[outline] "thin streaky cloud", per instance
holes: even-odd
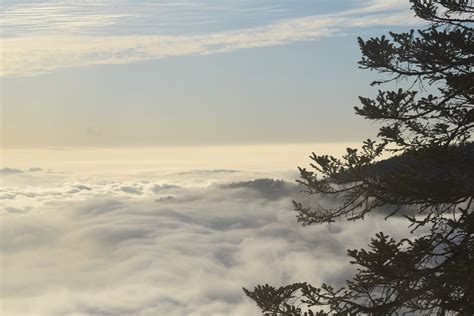
[[[267,25],[238,30],[195,35],[157,35],[103,36],[77,35],[47,35],[4,38],[2,42],[2,66],[0,76],[33,75],[50,72],[58,69],[80,67],[101,64],[122,64],[163,58],[173,56],[178,56],[194,54],[208,54],[226,52],[244,48],[267,47],[302,41],[316,40],[321,38],[343,34],[353,27],[363,27],[397,25],[407,25],[415,23],[413,17],[405,10],[400,11],[402,2],[398,1],[390,5],[376,2],[364,7],[334,14],[310,16],[284,20]],[[387,13],[386,8],[391,8]]]

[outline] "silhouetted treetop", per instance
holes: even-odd
[[[441,1],[411,0],[413,13],[428,24],[421,30],[398,33],[391,32],[386,36],[358,40],[362,55],[360,67],[379,72],[383,78],[371,84],[378,85],[395,82],[402,88],[377,92],[376,98],[360,97],[361,107],[355,107],[356,114],[379,123],[378,142],[369,139],[358,149],[348,148],[344,157],[312,154],[310,168],[299,168],[301,177],[298,181],[307,194],[335,198],[337,206],[307,205],[294,201],[298,221],[305,225],[331,223],[342,219],[361,220],[369,213],[383,210],[387,218],[407,208],[413,211],[404,213],[412,230],[418,233],[397,241],[382,232],[373,237],[368,249],[348,250],[350,262],[358,267],[356,275],[341,289],[325,284],[317,288],[305,282],[276,287],[265,285],[255,287],[253,291],[243,289],[247,295],[254,300],[266,315],[386,315],[409,312],[427,315],[474,315],[474,147],[471,134],[474,126],[474,69],[473,0]],[[397,154],[392,158],[380,161],[383,153]]]

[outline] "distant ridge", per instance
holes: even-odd
[[[370,168],[374,175],[381,176],[398,171],[399,172],[406,170],[407,166],[413,166],[418,164],[422,155],[424,159],[426,156],[431,157],[430,161],[438,161],[438,164],[443,162],[446,163],[444,170],[456,163],[466,165],[470,165],[474,167],[474,143],[470,142],[460,146],[452,146],[448,148],[451,150],[446,150],[442,148],[432,147],[421,149],[415,152],[406,152],[400,155],[394,156],[387,159],[376,162]]]

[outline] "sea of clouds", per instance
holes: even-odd
[[[296,199],[316,204],[301,194],[292,178],[296,173],[263,173],[226,169],[207,169],[161,172],[140,172],[120,175],[112,173],[96,175],[32,168],[1,168],[0,209],[1,236],[0,241],[1,301],[0,312],[6,315],[260,315],[254,302],[245,297],[241,287],[251,288],[262,283],[280,285],[307,280],[315,285],[325,282],[340,284],[351,275],[354,267],[349,266],[346,249],[363,247],[375,233],[383,230],[398,237],[406,233],[404,220],[396,217],[386,222],[382,216],[371,216],[360,222],[303,227],[296,220],[291,201]]]

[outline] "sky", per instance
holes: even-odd
[[[1,147],[100,146],[225,145],[280,143],[348,142],[374,137],[377,126],[354,115],[352,108],[358,104],[358,95],[371,96],[376,92],[368,84],[378,76],[356,66],[360,57],[356,36],[368,37],[394,30],[408,29],[417,23],[406,0],[318,0],[278,1],[256,0],[152,1],[27,1],[5,0],[0,3],[1,52]]]

